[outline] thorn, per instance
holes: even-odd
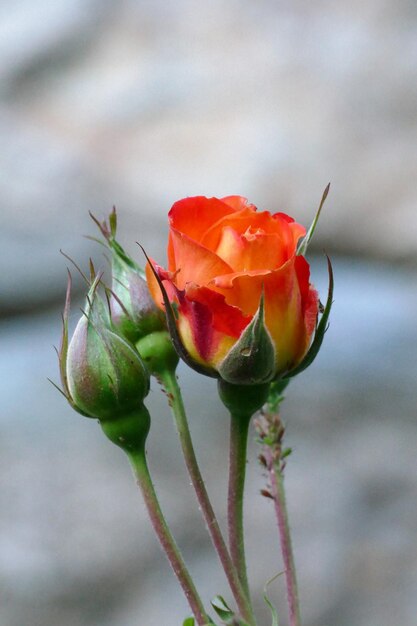
[[[260,463],[262,466],[267,467],[267,462],[265,456],[263,454],[259,454],[258,459]]]

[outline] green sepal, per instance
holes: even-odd
[[[111,213],[109,217],[110,232],[113,239],[116,235],[117,229],[117,217],[116,208],[114,205]]]
[[[109,221],[110,229],[105,220],[101,222],[90,212],[90,216],[99,229],[111,249],[132,269],[138,272],[142,278],[145,278],[145,272],[124,250],[115,238],[117,230],[117,216],[116,209],[114,206],[112,212],[109,217]]]
[[[110,311],[101,298],[97,296],[97,291],[102,277],[102,273],[96,276],[91,272],[91,284],[86,297],[86,302],[85,309],[82,311],[91,326],[96,330],[97,334],[102,334],[100,329],[104,326],[107,329],[113,329],[111,321]]]
[[[328,320],[333,302],[334,279],[332,266],[329,258],[326,254],[327,259],[329,278],[329,284],[327,301],[321,318],[316,329],[314,339],[306,355],[300,364],[283,376],[281,380],[285,380],[291,378],[300,373],[310,366],[316,357],[321,347],[324,336],[328,328]]]
[[[164,285],[147,254],[142,246],[138,244],[141,248],[148,262],[154,276],[158,283],[163,298],[165,309],[167,325],[171,338],[178,355],[186,364],[199,373],[214,378],[218,378],[217,372],[213,369],[205,366],[193,359],[182,343],[177,327],[176,321],[177,317],[169,299]]]
[[[275,348],[269,332],[265,325],[264,312],[264,294],[262,293],[258,310],[250,323],[245,329],[239,339],[230,350],[218,367],[219,374],[223,380],[232,384],[246,385],[261,384],[271,381],[274,377],[276,357]]]
[[[299,243],[297,247],[296,256],[301,256],[299,255],[305,256],[309,244],[312,238],[320,216],[321,210],[325,202],[329,192],[330,186],[329,182],[323,193],[321,201],[318,209],[312,223],[305,236]]]
[[[59,364],[60,376],[63,389],[60,388],[56,383],[49,379],[56,389],[63,395],[74,410],[85,417],[93,417],[85,412],[76,405],[71,396],[69,389],[67,371],[67,358],[69,342],[68,323],[70,309],[71,295],[72,279],[70,271],[68,269],[68,277],[64,310],[62,316],[62,331],[61,342],[59,351],[57,350]]]

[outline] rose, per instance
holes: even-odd
[[[319,301],[317,293],[310,283],[310,268],[304,257],[297,254],[297,243],[306,233],[305,228],[283,213],[257,212],[256,207],[240,196],[231,196],[220,199],[200,197],[186,198],[175,203],[169,213],[170,230],[168,246],[168,271],[152,262],[154,272],[148,264],[146,272],[151,293],[158,306],[162,307],[161,287],[165,289],[168,299],[174,306],[179,336],[188,356],[196,363],[233,382],[249,383],[270,380],[289,371],[299,364],[308,350],[317,321]],[[251,356],[250,366],[245,368],[240,361]]]

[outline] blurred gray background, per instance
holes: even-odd
[[[74,414],[45,378],[59,378],[52,345],[59,343],[60,318],[66,279],[66,260],[58,254],[60,247],[84,266],[89,256],[105,267],[101,249],[81,235],[96,235],[88,210],[103,219],[115,203],[119,212],[121,241],[140,260],[136,240],[161,262],[165,260],[166,214],[174,200],[189,195],[245,195],[261,209],[287,212],[308,225],[329,179],[333,184],[314,243],[313,278],[323,297],[327,288],[323,248],[333,256],[336,280],[335,305],[324,347],[314,366],[290,385],[283,408],[288,444],[294,448],[286,476],[305,626],[414,626],[417,622],[417,426],[416,422],[417,198],[417,4],[413,1],[363,0],[344,3],[327,0],[231,1],[1,0],[0,5],[0,213],[0,622],[2,626],[179,626],[189,611],[150,529],[125,457],[105,440],[95,422]],[[230,597],[194,502],[164,398],[154,384],[148,403],[154,417],[148,454],[162,502],[206,602],[218,592]],[[211,382],[182,367],[179,371],[198,452],[220,520],[225,520],[227,418]],[[258,493],[264,484],[253,441],[249,453],[246,519],[251,580],[263,626],[271,623],[260,598],[265,580],[282,570],[272,508]],[[272,585],[271,596],[278,603],[282,626],[287,624],[283,577]],[[74,305],[71,320],[74,325],[80,312]]]

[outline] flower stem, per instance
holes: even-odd
[[[283,443],[285,428],[280,418],[278,409],[283,398],[282,395],[271,395],[271,400],[263,408],[261,416],[254,423],[259,436],[259,441],[262,445],[262,452],[259,458],[260,462],[268,470],[269,486],[263,493],[273,499],[280,537],[281,549],[285,570],[290,626],[301,626],[299,598],[295,566],[284,487],[284,478],[285,458],[291,453],[291,449],[283,449]]]
[[[251,415],[247,416],[231,413],[230,440],[229,467],[228,512],[228,520],[229,542],[231,557],[246,595],[249,599],[250,595],[246,565],[244,541],[243,518],[243,505],[247,455],[247,443],[249,426]]]
[[[145,450],[141,452],[132,452],[128,454],[131,463],[145,502],[153,527],[182,588],[199,626],[205,626],[209,623],[209,619],[205,611],[204,607],[174,539],[165,520],[158,501],[147,464]]]
[[[285,570],[290,626],[301,626],[301,622],[299,602],[299,597],[295,565],[290,530],[283,479],[282,467],[279,462],[270,463],[269,472],[271,491],[273,497],[280,537],[282,554]]]
[[[243,586],[240,581],[223,537],[214,511],[208,495],[206,487],[199,468],[194,449],[180,389],[177,380],[174,370],[166,370],[159,375],[160,381],[167,394],[175,421],[186,466],[211,538],[222,565],[240,613],[250,626],[257,626],[249,598],[246,594]]]

